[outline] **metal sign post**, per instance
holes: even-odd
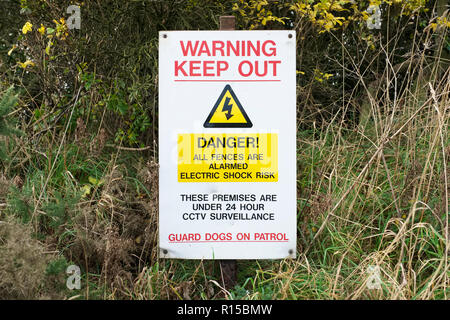
[[[235,287],[237,283],[237,260],[220,260],[220,266],[222,282],[223,285],[226,290],[229,290]],[[220,30],[235,30],[235,16],[222,16],[219,18],[220,24]]]

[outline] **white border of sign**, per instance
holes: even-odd
[[[160,256],[164,258],[203,259],[271,259],[296,258],[297,213],[296,184],[296,42],[295,31],[164,31],[159,33],[159,164],[159,234]],[[278,135],[278,182],[178,182],[178,143],[180,134],[203,134],[217,133],[228,134],[270,133]],[[264,212],[274,213],[274,221],[257,220],[213,220],[209,219],[183,220],[183,213],[194,212],[195,201],[182,201],[182,195],[209,195],[208,200],[199,203],[221,203],[223,213],[228,202],[212,201],[212,195],[254,195],[258,204],[262,195],[276,195],[276,201],[264,202]],[[184,56],[180,47],[180,42],[189,40],[193,42],[235,41],[273,41],[276,48],[276,56],[234,56],[224,57],[219,54],[215,56]],[[230,85],[252,122],[252,128],[204,128],[204,123],[222,91],[226,85]],[[175,61],[193,60],[202,61],[207,60],[217,61],[227,60],[229,68],[218,76],[202,76],[194,78],[180,73],[176,77],[174,70]],[[276,74],[268,72],[266,78],[253,75],[244,77],[238,71],[237,65],[244,60],[263,62],[268,59],[282,61],[277,66]],[[232,234],[232,240],[206,241],[206,234]],[[237,241],[236,236],[239,232],[251,234],[251,241]],[[200,234],[200,240],[190,239],[181,236]],[[260,238],[262,234],[276,234],[276,240],[270,235]],[[207,218],[212,213],[206,209]],[[257,241],[256,234],[260,234]]]

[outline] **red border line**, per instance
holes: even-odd
[[[176,79],[173,81],[178,82],[281,82],[281,80],[274,79],[272,80],[266,80],[258,79],[252,80],[248,79],[242,80],[235,80],[227,79],[221,80],[207,79],[201,80],[195,79]]]
[[[169,241],[169,243],[237,243],[263,243],[276,242],[289,242],[289,240],[273,241],[268,241],[270,240],[264,241],[243,241],[245,240],[239,241],[229,241],[223,240],[225,241]]]

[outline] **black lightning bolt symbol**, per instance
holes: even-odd
[[[233,104],[229,105],[230,99],[231,98],[227,97],[224,103],[222,110],[222,112],[229,112],[225,114],[228,121],[233,115],[232,113],[231,115],[232,105]]]

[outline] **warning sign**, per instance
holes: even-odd
[[[296,89],[296,39],[294,31],[262,31],[161,31],[159,39],[159,212],[159,238],[160,256],[164,258],[193,259],[280,259],[296,257],[297,215]]]
[[[178,182],[274,182],[278,181],[278,135],[269,133],[267,134],[178,134]]]
[[[238,128],[236,127],[248,128],[252,127],[252,123],[246,113],[232,89],[230,85],[226,85],[221,94],[204,124],[204,128]]]

